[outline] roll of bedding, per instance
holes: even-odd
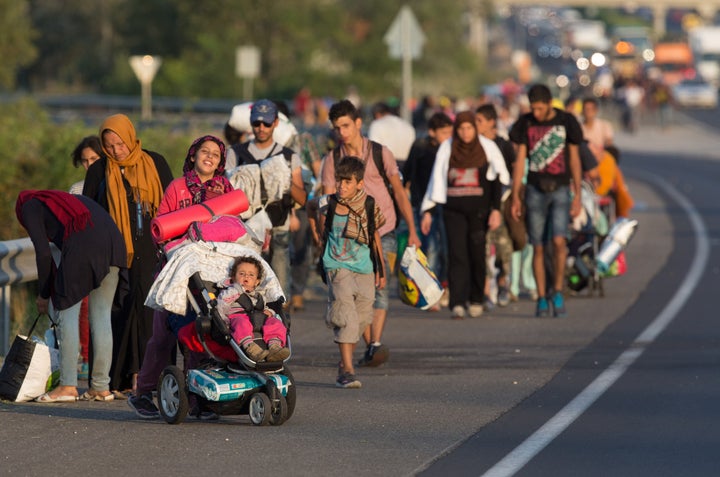
[[[192,222],[209,222],[214,216],[225,215],[237,216],[248,209],[248,200],[243,190],[235,190],[209,200],[201,204],[197,204],[156,217],[151,221],[151,232],[154,240],[157,244],[184,234]]]

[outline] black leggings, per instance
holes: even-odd
[[[478,213],[477,209],[460,210],[444,207],[443,216],[447,234],[449,260],[448,261],[449,303],[451,309],[459,305],[465,307],[468,302],[479,304],[483,303],[486,272],[486,243],[487,215]]]

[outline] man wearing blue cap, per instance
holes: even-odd
[[[289,250],[290,232],[289,228],[290,212],[294,204],[304,205],[307,196],[303,182],[301,168],[301,159],[294,151],[276,142],[273,138],[273,133],[278,124],[278,109],[275,103],[267,99],[262,99],[255,102],[251,107],[250,122],[254,138],[248,142],[232,147],[238,159],[238,164],[259,164],[264,160],[280,154],[284,156],[291,171],[291,185],[290,190],[286,192],[281,200],[270,204],[266,204],[266,210],[273,224],[272,237],[269,254],[269,261],[271,266],[278,278],[285,293],[289,293],[290,287],[290,257]]]

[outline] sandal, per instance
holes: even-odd
[[[114,390],[110,392],[114,397],[115,399],[122,400],[127,400],[129,395],[130,395],[130,391],[124,391]]]
[[[52,397],[48,391],[35,399],[36,402],[45,403],[52,403],[59,402],[63,403],[70,402],[74,402],[80,399],[76,396],[68,395],[61,395]]]
[[[112,392],[106,395],[99,394],[102,392],[88,390],[80,396],[79,400],[88,401],[98,401],[107,402],[115,400],[115,396]]]

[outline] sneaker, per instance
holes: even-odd
[[[209,410],[200,410],[199,406],[195,406],[190,410],[189,415],[199,420],[206,421],[210,421],[219,420],[219,415],[213,411]]]
[[[471,318],[476,318],[481,317],[483,313],[484,305],[475,303],[471,303],[468,308],[468,313]]]
[[[357,380],[354,374],[348,373],[343,373],[338,376],[336,383],[336,387],[350,389],[354,389],[361,388],[362,384],[359,380]]]
[[[536,304],[536,308],[535,317],[549,317],[549,305],[547,299],[544,297],[538,297]]]
[[[295,311],[302,311],[305,309],[304,304],[304,299],[302,295],[293,295],[291,299],[291,304],[294,312]]]
[[[495,304],[490,297],[491,296],[485,295],[483,299],[483,303],[482,305],[486,311],[490,311],[495,308]]]
[[[259,345],[252,341],[250,341],[243,346],[243,350],[249,358],[256,362],[260,362],[266,358],[269,352],[268,350],[263,350]]]
[[[158,419],[160,415],[159,411],[153,400],[151,392],[138,396],[132,395],[126,400],[129,406],[139,418],[148,420],[153,419]]]
[[[389,357],[389,349],[387,346],[380,344],[381,345],[369,344],[363,357],[358,361],[357,365],[363,367],[377,367],[386,362]]]
[[[278,362],[283,361],[290,356],[290,351],[288,347],[283,347],[278,343],[274,343],[269,346],[266,361],[271,362]]]
[[[498,291],[497,304],[501,307],[508,306],[512,299],[509,291],[507,287],[500,287]]]
[[[563,294],[559,292],[554,292],[552,299],[553,313],[554,317],[564,317],[568,314],[565,306]]]
[[[465,308],[459,305],[456,305],[452,310],[452,314],[451,318],[454,320],[460,320],[464,319],[465,315]]]

